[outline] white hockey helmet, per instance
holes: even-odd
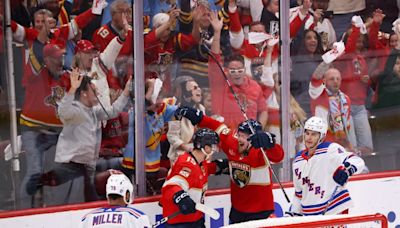
[[[305,122],[304,130],[308,130],[315,131],[320,133],[320,137],[318,142],[317,145],[319,145],[325,138],[327,133],[327,129],[328,127],[326,123],[322,118],[315,116],[314,116],[310,118]]]
[[[114,194],[119,195],[123,197],[125,203],[128,204],[132,202],[133,200],[133,186],[131,182],[128,177],[123,174],[113,174],[108,178],[106,186],[106,193],[107,199],[110,194]],[[129,193],[128,195],[125,193]]]

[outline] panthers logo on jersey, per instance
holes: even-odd
[[[57,112],[58,105],[61,101],[65,93],[65,91],[62,86],[51,87],[51,95],[45,97],[45,101],[44,102],[47,106],[51,106],[55,108],[56,112]]]
[[[237,162],[231,161],[230,164],[230,171],[233,182],[241,188],[245,187],[249,182],[250,181],[251,173],[251,169],[250,165],[245,164]]]

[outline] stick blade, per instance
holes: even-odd
[[[215,220],[219,219],[220,215],[218,211],[210,207],[206,206],[203,204],[197,203],[196,206],[196,210],[200,211],[209,216],[213,219]]]

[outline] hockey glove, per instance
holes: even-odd
[[[190,197],[188,193],[182,190],[176,193],[175,194],[173,198],[175,204],[177,204],[182,214],[186,215],[188,214],[195,213],[196,211],[195,207],[195,203]]]
[[[271,133],[267,132],[259,131],[251,135],[248,139],[251,143],[254,148],[262,148],[269,149],[274,147],[275,143],[275,135]]]
[[[341,166],[337,168],[333,175],[333,178],[335,182],[342,186],[346,183],[349,177],[357,171],[357,168],[353,165],[352,165],[348,162],[344,162]]]
[[[203,112],[194,108],[188,107],[182,106],[184,107],[178,107],[174,114],[176,119],[181,120],[183,116],[184,117],[190,120],[193,125],[196,125],[202,120],[203,116]]]
[[[229,164],[228,159],[219,159],[211,161],[215,163],[216,163],[217,167],[217,170],[215,174],[216,175],[226,174],[229,175]]]

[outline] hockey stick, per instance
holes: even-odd
[[[158,221],[154,224],[153,223],[152,228],[158,227],[159,226],[167,222],[168,220],[173,218],[179,215],[180,214],[182,213],[179,211],[177,211],[172,214],[166,217],[165,217]]]
[[[249,120],[245,110],[232,86],[225,72],[217,59],[208,47],[203,42],[203,45],[206,49],[208,53],[214,61],[218,66],[228,86],[231,93],[233,94],[234,98],[240,109],[242,114],[247,122],[247,120]],[[267,164],[271,169],[271,171],[275,179],[278,183],[288,203],[290,203],[289,197],[288,196],[276,174],[274,170],[271,165],[271,163],[266,155],[266,154],[263,148],[260,148],[262,152],[264,159]],[[253,135],[256,132],[250,124],[248,125]]]
[[[219,219],[220,215],[219,212],[212,208],[200,203],[196,203],[195,208],[196,210],[200,211],[209,216],[213,219],[215,220]],[[151,226],[154,228],[160,226],[160,225],[165,223],[169,220],[176,217],[177,216],[182,213],[179,211],[177,211],[172,214],[168,216],[163,218]]]
[[[196,203],[196,207],[195,205],[196,210],[200,211],[209,216],[213,219],[215,220],[219,219],[220,215],[218,211],[212,208],[200,203]]]
[[[326,206],[322,214],[322,215],[326,215],[325,214],[327,211],[329,207],[329,205],[332,201],[334,199],[334,195],[335,196],[338,189],[339,185],[337,185],[334,190],[329,200],[328,201]]]

